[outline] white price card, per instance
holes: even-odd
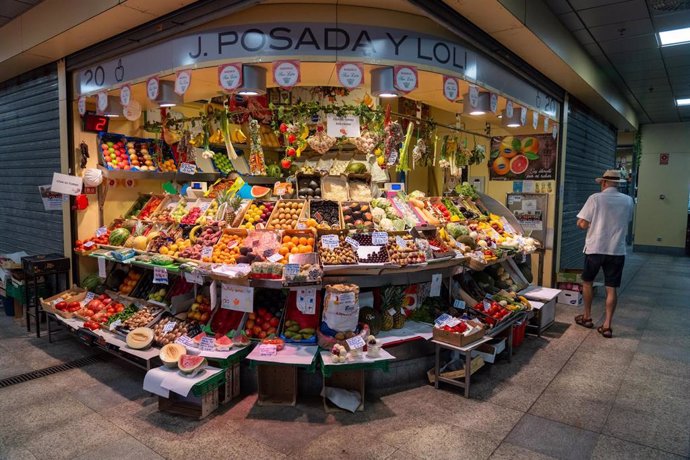
[[[197,168],[196,164],[183,162],[184,163],[181,163],[179,167],[179,171],[180,173],[192,175],[196,173],[197,169]]]
[[[227,283],[221,283],[221,307],[226,309],[251,313],[253,311],[254,289],[253,287],[235,285]]]
[[[277,353],[277,346],[274,344],[263,344],[259,345],[259,355],[262,356],[275,356]]]
[[[298,264],[286,264],[284,267],[283,271],[283,275],[284,279],[291,279],[298,275],[300,271],[300,265]]]
[[[87,303],[94,299],[96,296],[96,294],[92,292],[87,292],[83,301],[85,303]]]
[[[179,95],[184,95],[188,89],[191,84],[191,80],[192,70],[183,70],[176,73],[176,78],[174,88],[174,92]]]
[[[186,335],[182,335],[175,340],[175,344],[176,343],[180,344],[186,347],[191,347],[195,344],[194,343],[192,339]]]
[[[122,321],[119,319],[114,321],[109,325],[109,331],[113,331],[119,326],[122,324]]]
[[[392,316],[396,314],[397,312],[395,308],[391,308],[387,311],[388,313],[388,314]]]
[[[270,262],[275,263],[283,259],[284,256],[278,253],[274,253],[266,259]]]
[[[388,233],[386,232],[373,232],[372,235],[372,245],[379,246],[386,245],[388,242]]]
[[[127,107],[130,104],[131,100],[131,86],[129,85],[125,85],[120,88],[120,102],[123,107]]]
[[[406,240],[399,236],[396,236],[396,244],[402,248],[406,248],[407,246],[407,240]]]
[[[355,250],[359,249],[360,245],[358,241],[357,241],[351,237],[350,238],[349,236],[345,238],[345,242],[351,245],[351,247]]]
[[[87,249],[92,247],[96,244],[92,241],[88,241],[83,244],[84,248],[88,248]]]
[[[163,329],[163,333],[168,333],[172,331],[173,331],[177,324],[177,321],[170,321],[164,325]]]
[[[203,248],[202,246],[201,257],[202,259],[211,258],[213,254],[213,247],[211,246],[204,246]]]
[[[168,284],[168,274],[167,270],[163,267],[154,267],[154,276],[153,283],[156,284]]]
[[[147,81],[146,86],[147,96],[149,100],[155,101],[158,96],[159,92],[159,87],[160,83],[158,77],[152,77]]]
[[[365,346],[365,342],[363,338],[359,335],[358,335],[346,340],[346,344],[347,343],[350,350],[359,349],[363,348]]]
[[[465,308],[466,304],[466,302],[462,300],[458,299],[457,298],[454,302],[454,308],[461,310]]]
[[[440,296],[440,294],[442,283],[442,274],[438,273],[432,275],[432,278],[430,292],[429,296],[432,297],[436,297]]]
[[[297,306],[298,310],[304,314],[315,314],[316,310],[315,304],[316,296],[316,288],[298,288],[296,290]]]
[[[321,245],[326,248],[331,250],[337,248],[339,245],[339,239],[337,235],[332,234],[328,234],[326,235],[322,235],[321,238]]]
[[[100,237],[106,234],[107,232],[107,227],[103,226],[104,227],[99,227],[96,231],[96,237]]]
[[[99,277],[101,278],[105,278],[107,277],[106,268],[106,259],[102,257],[98,257],[98,269]]]
[[[307,227],[305,223],[300,222],[296,224],[296,229],[301,230],[306,229]]]
[[[203,277],[199,271],[195,270],[191,272],[186,272],[184,273],[185,279],[188,283],[203,285],[204,283]]]
[[[214,351],[215,349],[215,339],[212,337],[203,337],[199,345],[200,350],[205,351]]]
[[[444,313],[435,319],[434,324],[436,327],[440,328],[446,325],[449,320],[453,317],[446,313]]]

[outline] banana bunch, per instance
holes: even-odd
[[[236,126],[231,132],[231,138],[232,142],[239,144],[245,144],[247,141],[247,137],[243,131],[242,130],[240,126]]]

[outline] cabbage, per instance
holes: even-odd
[[[387,231],[392,231],[393,229],[393,221],[387,218],[383,218],[380,222],[380,226],[382,230]]]
[[[446,229],[451,236],[455,239],[459,238],[461,236],[469,234],[469,229],[464,225],[457,223],[449,223],[446,225]]]
[[[376,208],[381,208],[385,210],[386,209],[390,207],[390,202],[387,200],[383,198],[376,198],[371,201],[371,205]]]
[[[393,222],[393,227],[395,231],[404,231],[405,229],[405,223],[403,220],[399,219],[394,221]]]
[[[384,209],[377,207],[376,207],[371,210],[373,220],[376,224],[377,223],[381,222],[382,219],[386,219],[387,215]]]

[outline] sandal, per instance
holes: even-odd
[[[608,338],[612,338],[612,329],[610,328],[604,328],[603,325],[597,328],[597,332],[599,332],[603,337]]]
[[[584,315],[579,315],[574,318],[574,319],[576,323],[577,324],[583,327],[588,328],[593,328],[593,323],[591,318],[584,318]]]

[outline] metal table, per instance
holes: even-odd
[[[435,340],[430,341],[435,344],[435,364],[434,368],[435,380],[434,385],[437,390],[439,386],[439,380],[464,389],[464,397],[469,398],[471,378],[471,352],[483,344],[492,340],[494,338],[486,335],[484,337],[463,347],[459,347],[448,343]],[[465,359],[465,373],[464,382],[440,376],[440,354],[441,348],[457,351],[464,353]]]

